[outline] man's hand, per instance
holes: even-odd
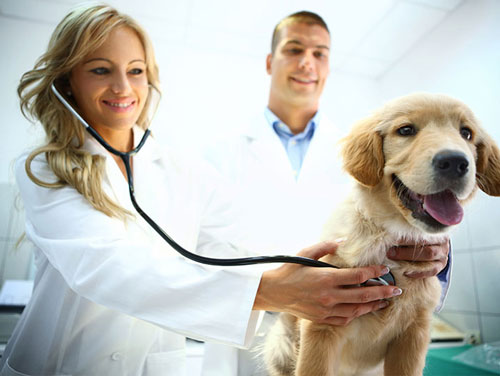
[[[384,286],[360,287],[354,286],[362,283],[371,278],[382,276],[388,272],[388,268],[382,265],[359,268],[336,269],[332,268],[307,267],[295,264],[285,264],[279,268],[267,271],[263,274],[253,309],[283,312],[287,312],[299,317],[320,323],[335,325],[346,325],[354,318],[386,307],[389,302],[382,300],[401,294],[402,290],[395,286]],[[327,254],[334,253],[337,248],[337,242],[323,242],[302,251],[297,255],[314,259],[318,259]]]
[[[432,266],[428,269],[424,271],[409,272],[405,274],[407,277],[414,278],[425,278],[438,275],[446,266],[448,262],[449,246],[449,240],[439,244],[400,244],[389,249],[387,254],[390,259],[395,260],[417,262],[431,262]]]

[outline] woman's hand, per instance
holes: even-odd
[[[328,268],[307,267],[295,264],[285,264],[278,268],[268,271],[263,274],[254,305],[254,310],[263,310],[285,312],[319,323],[335,325],[346,325],[353,319],[364,314],[384,308],[388,305],[387,301],[381,300],[401,294],[401,290],[395,286],[353,287],[371,278],[376,278],[389,272],[388,268],[384,266],[374,266],[342,269]],[[323,242],[301,251],[297,255],[314,259],[318,259],[327,254],[332,254],[336,251],[338,244],[334,242]]]

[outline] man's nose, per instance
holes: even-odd
[[[306,71],[310,71],[314,68],[313,61],[314,56],[313,58],[312,52],[306,51],[305,52],[299,62],[299,68]]]

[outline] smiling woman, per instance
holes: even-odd
[[[71,90],[83,117],[87,119],[98,132],[113,137],[117,131],[125,131],[129,140],[127,144],[118,149],[122,151],[129,149],[132,138],[131,128],[136,122],[144,107],[148,94],[148,80],[146,74],[147,69],[144,50],[136,32],[129,27],[121,27],[112,31],[103,44],[72,69],[69,79]]]
[[[379,300],[393,295],[395,286],[370,287],[372,301],[366,303],[366,292],[351,288],[347,306],[342,298],[325,301],[326,295],[340,296],[341,283],[353,284],[361,276],[367,280],[388,273],[382,265],[344,271],[285,265],[269,271],[211,268],[186,261],[134,214],[141,211],[131,204],[122,162],[85,131],[76,114],[109,144],[122,152],[132,152],[147,131],[154,89],[158,89],[158,72],[151,44],[145,32],[129,17],[106,5],[90,5],[77,8],[63,19],[54,32],[47,51],[30,71],[23,75],[18,89],[23,113],[41,124],[47,135],[46,144],[19,158],[15,166],[16,178],[26,211],[26,236],[33,244],[37,266],[33,295],[22,315],[0,361],[0,375],[185,375],[185,336],[237,346],[248,346],[254,335],[259,310],[284,311],[326,322],[354,316],[381,308]],[[200,162],[160,147],[151,135],[140,151],[129,155],[134,168],[134,195],[160,226],[167,228],[170,235],[187,249],[209,256],[241,257],[250,254],[217,239],[216,235],[229,231],[233,222],[228,194],[215,173]],[[299,255],[316,259],[335,251],[337,243],[329,242],[306,248]],[[71,103],[67,109],[61,99]]]
[[[120,151],[127,152],[133,148],[133,137],[132,128],[143,111],[148,95],[148,82],[144,48],[136,32],[131,28],[122,26],[113,30],[101,46],[87,56],[71,70],[69,81],[71,92],[77,104],[81,114],[101,136],[105,138],[111,146]],[[126,171],[122,160],[118,156],[112,155],[125,177]]]
[[[145,130],[151,121],[148,111],[151,106],[152,96],[144,93],[148,86],[159,92],[159,74],[152,44],[144,30],[130,17],[103,6],[77,8],[63,19],[53,33],[46,53],[41,56],[33,69],[24,74],[18,88],[22,111],[25,116],[40,121],[47,135],[47,143],[31,152],[26,161],[26,171],[31,180],[42,186],[55,188],[70,184],[96,209],[108,215],[126,219],[129,212],[109,198],[101,189],[101,178],[104,173],[104,159],[98,155],[91,157],[79,150],[85,141],[85,131],[76,118],[71,115],[55,97],[50,88],[53,83],[81,113],[104,116],[103,105],[95,102],[103,99],[120,98],[142,94],[130,116],[119,116],[115,111],[109,126],[103,126],[110,118],[95,125],[117,148],[130,147],[132,140],[131,134],[133,124]],[[40,180],[31,170],[31,163],[35,157],[46,152],[47,163],[57,177],[51,181]],[[112,93],[112,87],[119,90],[123,83],[113,81],[124,80],[129,83],[128,93]],[[110,125],[123,121],[122,132],[110,132]],[[104,98],[88,97],[83,94],[96,95],[99,88]],[[106,81],[109,94],[103,94]],[[124,172],[122,162],[117,160],[120,169]]]

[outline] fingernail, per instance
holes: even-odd
[[[396,288],[394,289],[393,290],[393,296],[398,296],[402,294],[402,290],[400,288]]]
[[[382,272],[381,270],[382,275],[388,274],[390,271],[389,267],[387,266],[385,266],[382,270]]]
[[[380,309],[386,308],[389,304],[389,302],[387,301],[381,301],[378,306],[379,310]]]
[[[342,237],[335,239],[336,244],[337,243],[341,243],[345,242],[347,238],[345,237]]]

